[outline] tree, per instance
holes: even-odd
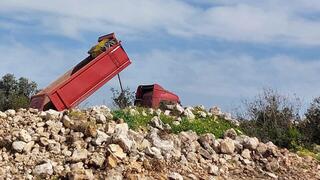
[[[300,104],[298,99],[291,100],[287,97],[280,95],[275,91],[270,89],[266,89],[263,93],[256,97],[256,99],[251,102],[245,102],[246,110],[245,116],[239,118],[245,121],[242,121],[241,125],[248,135],[255,136],[259,138],[264,142],[271,141],[278,145],[278,146],[291,148],[297,144],[300,139],[300,134],[296,127],[295,122],[300,120],[299,112]]]
[[[314,99],[310,106],[307,110],[306,115],[305,113],[306,119],[300,123],[300,127],[305,136],[305,140],[308,145],[310,145],[313,143],[320,144],[320,97],[318,97]]]
[[[9,96],[11,94],[15,93],[15,92],[17,89],[17,82],[13,74],[7,74],[3,76],[1,81],[0,82],[0,89],[4,94],[5,96]]]
[[[118,108],[123,109],[132,105],[133,105],[134,100],[135,96],[134,97],[134,92],[131,92],[129,88],[127,88],[122,91],[117,90],[113,88],[111,88],[111,91],[113,95],[112,98],[114,106],[116,106]]]
[[[5,74],[0,81],[0,110],[3,111],[10,109],[26,108],[29,106],[30,98],[33,95],[37,92],[37,85],[35,82],[31,81],[26,78],[22,77],[17,80],[13,74]]]
[[[30,96],[35,94],[37,90],[37,84],[35,82],[31,81],[31,82],[26,78],[21,77],[20,79],[19,77],[18,84],[18,90],[19,92],[17,93],[25,96],[28,97],[30,97]]]

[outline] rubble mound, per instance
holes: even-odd
[[[110,109],[104,106],[82,110],[72,110],[61,112],[51,110],[44,112],[32,109],[9,110],[5,112],[0,112],[0,175],[1,179],[116,179],[128,179],[132,180],[145,179],[171,179],[175,180],[190,179],[310,179],[320,179],[320,164],[311,157],[303,158],[287,150],[276,147],[272,142],[262,143],[256,138],[238,134],[234,129],[230,129],[225,132],[223,138],[217,138],[211,133],[199,135],[191,131],[187,131],[176,134],[170,132],[170,126],[162,122],[160,117],[156,115],[151,120],[147,131],[130,130],[124,119],[115,119]],[[193,119],[192,112],[189,108],[184,109],[179,107],[175,111]],[[211,109],[212,114],[221,113],[216,109]],[[133,114],[137,113],[134,108],[128,111]],[[202,117],[210,113],[199,113]]]

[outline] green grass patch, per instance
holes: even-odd
[[[320,161],[320,153],[316,153],[311,151],[312,150],[307,149],[304,147],[300,146],[297,152],[296,152],[299,156],[303,157],[310,156],[314,158],[319,161]]]
[[[174,126],[176,125],[171,125],[172,129],[174,133],[179,133],[179,132],[191,130],[195,132],[200,135],[203,134],[207,133],[211,133],[215,135],[217,137],[223,137],[224,132],[229,129],[232,128],[237,129],[234,125],[227,121],[223,119],[208,117],[204,118],[195,118],[197,119],[191,121],[185,118],[183,118],[180,124],[181,125]]]
[[[228,129],[233,128],[239,133],[241,134],[241,130],[234,125],[228,121],[215,117],[210,117],[202,118],[197,116],[195,120],[188,120],[187,118],[183,118],[179,125],[173,125],[175,118],[171,116],[167,116],[162,114],[160,118],[163,122],[170,125],[173,133],[179,133],[179,132],[191,130],[195,132],[200,135],[207,133],[211,133],[218,137],[223,137],[224,132]],[[145,109],[140,108],[136,110],[140,111],[140,115],[133,116],[126,110],[116,110],[112,112],[115,118],[121,118],[128,124],[129,128],[135,130],[142,129],[146,130],[153,116],[148,114],[147,116],[141,115],[142,110],[146,112],[148,111]]]
[[[76,110],[70,110],[68,114],[69,117],[74,120],[86,120],[88,118],[86,114],[83,112]]]
[[[303,157],[310,156],[315,157],[316,155],[316,154],[309,150],[301,147],[300,148],[297,152],[298,155]]]
[[[150,121],[152,117],[151,115],[143,116],[142,116],[140,112],[140,115],[134,116],[130,115],[130,113],[125,111],[126,110],[116,110],[112,112],[114,118],[120,118],[124,120],[128,125],[130,129],[136,130],[141,129],[146,129],[148,124]]]
[[[320,153],[317,153],[315,156],[315,157],[319,162],[320,160]]]

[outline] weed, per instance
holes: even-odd
[[[181,125],[174,126],[176,125],[171,125],[172,129],[174,133],[178,133],[182,131],[186,131],[191,130],[195,132],[200,135],[200,134],[211,133],[215,135],[217,137],[223,137],[224,132],[228,129],[233,128],[237,129],[236,127],[229,122],[223,119],[216,119],[211,117],[207,117],[205,118],[196,118],[195,120],[191,121],[185,118],[183,118],[180,124]]]
[[[83,112],[76,110],[71,110],[68,114],[71,119],[76,120],[87,120],[88,116]]]
[[[200,135],[200,134],[211,133],[218,137],[223,137],[224,132],[228,129],[233,128],[241,134],[241,130],[228,121],[214,116],[212,117],[201,118],[199,117],[193,120],[188,120],[187,118],[183,117],[179,125],[174,125],[173,123],[176,117],[161,115],[160,118],[162,122],[171,126],[173,133],[179,133],[185,131],[191,130],[195,132]],[[141,116],[141,112],[146,109],[141,108],[137,109],[140,113],[140,115],[132,116],[127,111],[123,110],[116,110],[112,112],[115,118],[122,118],[128,125],[132,130],[142,129],[146,130],[153,116],[149,114],[146,116]]]

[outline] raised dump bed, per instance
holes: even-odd
[[[60,111],[71,108],[76,106],[92,94],[110,80],[128,66],[131,62],[120,42],[118,42],[113,33],[103,37],[115,38],[114,39],[116,43],[114,44],[95,58],[93,58],[90,56],[85,59],[52,83],[46,88],[31,98],[31,103],[30,107],[41,110],[55,109]],[[97,40],[100,42],[102,37]]]

